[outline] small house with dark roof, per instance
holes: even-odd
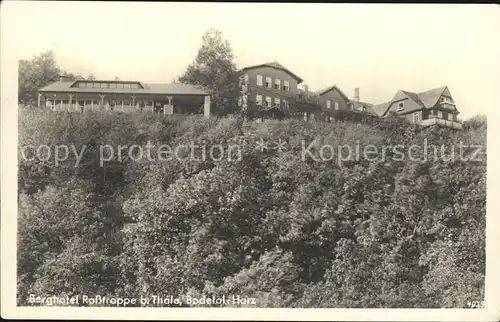
[[[321,106],[324,110],[348,110],[350,100],[336,85],[332,85],[321,89],[315,92],[319,98],[319,102]]]
[[[447,85],[442,87],[436,88],[419,93],[415,93],[399,89],[391,101],[374,106],[373,109],[380,117],[384,117],[392,113],[405,117],[410,121],[425,126],[430,126],[435,125],[458,129],[462,129],[462,123],[458,121],[457,117],[459,113]]]
[[[68,81],[61,76],[59,80],[38,90],[38,107],[44,106],[53,110],[77,111],[92,110],[111,110],[127,112],[137,112],[148,111],[166,114],[199,114],[210,115],[210,92],[203,88],[187,84],[173,83],[145,83],[137,81],[80,80]]]
[[[355,113],[367,114],[371,116],[378,117],[378,115],[375,111],[374,108],[374,104],[373,104],[366,102],[360,101],[360,99],[359,88],[355,88],[354,91],[354,95],[353,99],[350,100],[348,105],[350,110],[354,112]]]

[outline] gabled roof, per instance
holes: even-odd
[[[330,86],[329,86],[319,90],[314,93],[319,96],[323,95],[332,90],[334,90],[336,89],[342,96],[346,101],[347,102],[351,101],[350,100],[335,84]]]
[[[435,106],[435,105],[446,90],[450,96],[447,86],[441,86],[443,87],[436,88],[422,92],[418,93],[408,92],[410,91],[399,90],[398,93],[399,93],[403,93],[407,98],[413,101],[422,108],[431,108]],[[390,101],[385,103],[379,104],[374,106],[374,110],[381,116],[385,115],[390,107],[394,101],[399,100],[398,94]]]
[[[391,105],[392,101],[388,102],[387,102],[375,105],[372,107],[375,113],[380,116],[384,116],[390,105]]]
[[[284,71],[291,75],[292,77],[296,79],[299,84],[303,82],[303,79],[295,74],[285,67],[276,61],[272,62],[255,65],[249,66],[242,68],[242,71],[244,71],[257,68],[265,67],[269,67],[279,69]]]
[[[70,87],[78,81],[58,81],[39,89],[39,92],[52,92],[75,93],[114,93],[137,94],[159,94],[182,95],[209,95],[210,92],[198,86],[179,83],[139,83],[145,88],[90,88]],[[104,82],[95,80],[95,82]]]
[[[412,92],[401,90],[409,99],[413,101],[417,104],[421,106],[423,106],[423,104],[418,94]]]
[[[437,88],[433,89],[419,93],[418,95],[423,104],[426,108],[430,108],[434,106],[437,102],[443,93],[447,88],[447,86]]]

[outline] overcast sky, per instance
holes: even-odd
[[[231,43],[238,67],[276,60],[304,79],[312,90],[335,84],[351,98],[355,87],[359,87],[361,100],[376,104],[390,100],[398,89],[418,92],[448,84],[463,119],[478,114],[488,114],[491,108],[500,108],[499,96],[500,86],[500,7],[495,5],[425,4],[314,4],[171,3],[137,2],[87,3],[50,1],[2,3],[2,29],[10,31],[3,33],[2,46],[21,59],[28,59],[46,50],[54,50],[58,65],[63,69],[86,77],[90,72],[103,79],[111,79],[117,76],[124,80],[138,80],[146,82],[169,82],[182,73],[197,54],[203,33],[210,28],[218,28]]]

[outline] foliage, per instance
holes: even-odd
[[[238,71],[234,62],[234,55],[231,47],[229,41],[223,38],[221,31],[214,29],[210,29],[202,36],[202,44],[193,63],[188,66],[186,72],[177,80],[180,82],[204,87],[210,90],[212,94],[212,105],[213,109],[217,115],[225,115],[235,113],[241,91],[240,84],[240,72]]]
[[[38,98],[37,93],[39,89],[48,85],[53,82],[57,81],[60,75],[65,77],[70,80],[85,79],[81,76],[63,71],[57,66],[54,53],[50,50],[41,53],[30,60],[19,60],[18,99],[18,103],[23,103],[27,105],[32,104],[32,105],[36,104]]]
[[[19,157],[18,304],[25,305],[28,294],[71,296],[75,294],[137,297],[141,295],[210,296],[237,295],[256,298],[258,307],[429,307],[467,307],[467,300],[481,300],[484,296],[486,189],[486,122],[479,122],[459,132],[440,128],[420,130],[404,120],[390,118],[362,123],[342,122],[305,122],[299,119],[241,123],[238,117],[203,118],[145,114],[45,112],[21,109],[19,124],[19,145],[74,145],[78,152],[86,145],[86,152],[79,166],[74,168],[75,156],[56,166],[53,161],[35,162]],[[212,147],[239,144],[241,158],[203,159],[200,151],[195,152],[196,160],[114,160],[99,166],[99,146],[144,145],[149,141],[156,146],[150,152],[155,157],[162,143],[174,147],[191,143],[204,144],[208,152]],[[431,148],[412,152],[417,160],[391,158],[397,153],[389,149],[385,159],[347,158],[337,152],[348,147],[362,151],[366,146],[403,145],[400,151],[408,153],[411,145],[422,145],[425,139]],[[459,145],[482,145],[483,158],[474,161],[435,159],[434,152],[444,146],[449,157],[451,147]],[[301,150],[313,141],[333,147],[336,154],[331,160],[302,159]],[[464,148],[465,156],[472,157],[475,147]],[[261,149],[255,148],[260,139],[269,144]],[[274,144],[280,140],[284,143],[281,153]],[[321,150],[318,145],[310,151],[317,155]]]

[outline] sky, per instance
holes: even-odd
[[[9,53],[17,59],[29,59],[47,50],[53,50],[60,68],[86,77],[91,72],[99,79],[139,80],[145,82],[170,82],[182,73],[195,57],[205,31],[214,28],[221,30],[224,37],[230,41],[238,68],[268,62],[277,61],[305,80],[311,91],[335,84],[349,97],[353,96],[354,88],[359,87],[361,101],[377,104],[391,100],[398,89],[416,92],[447,85],[461,113],[458,117],[465,119],[478,114],[490,114],[493,108],[499,106],[500,70],[500,6],[484,4],[393,4],[231,3],[79,2],[5,1],[2,5],[2,48],[8,48]]]

